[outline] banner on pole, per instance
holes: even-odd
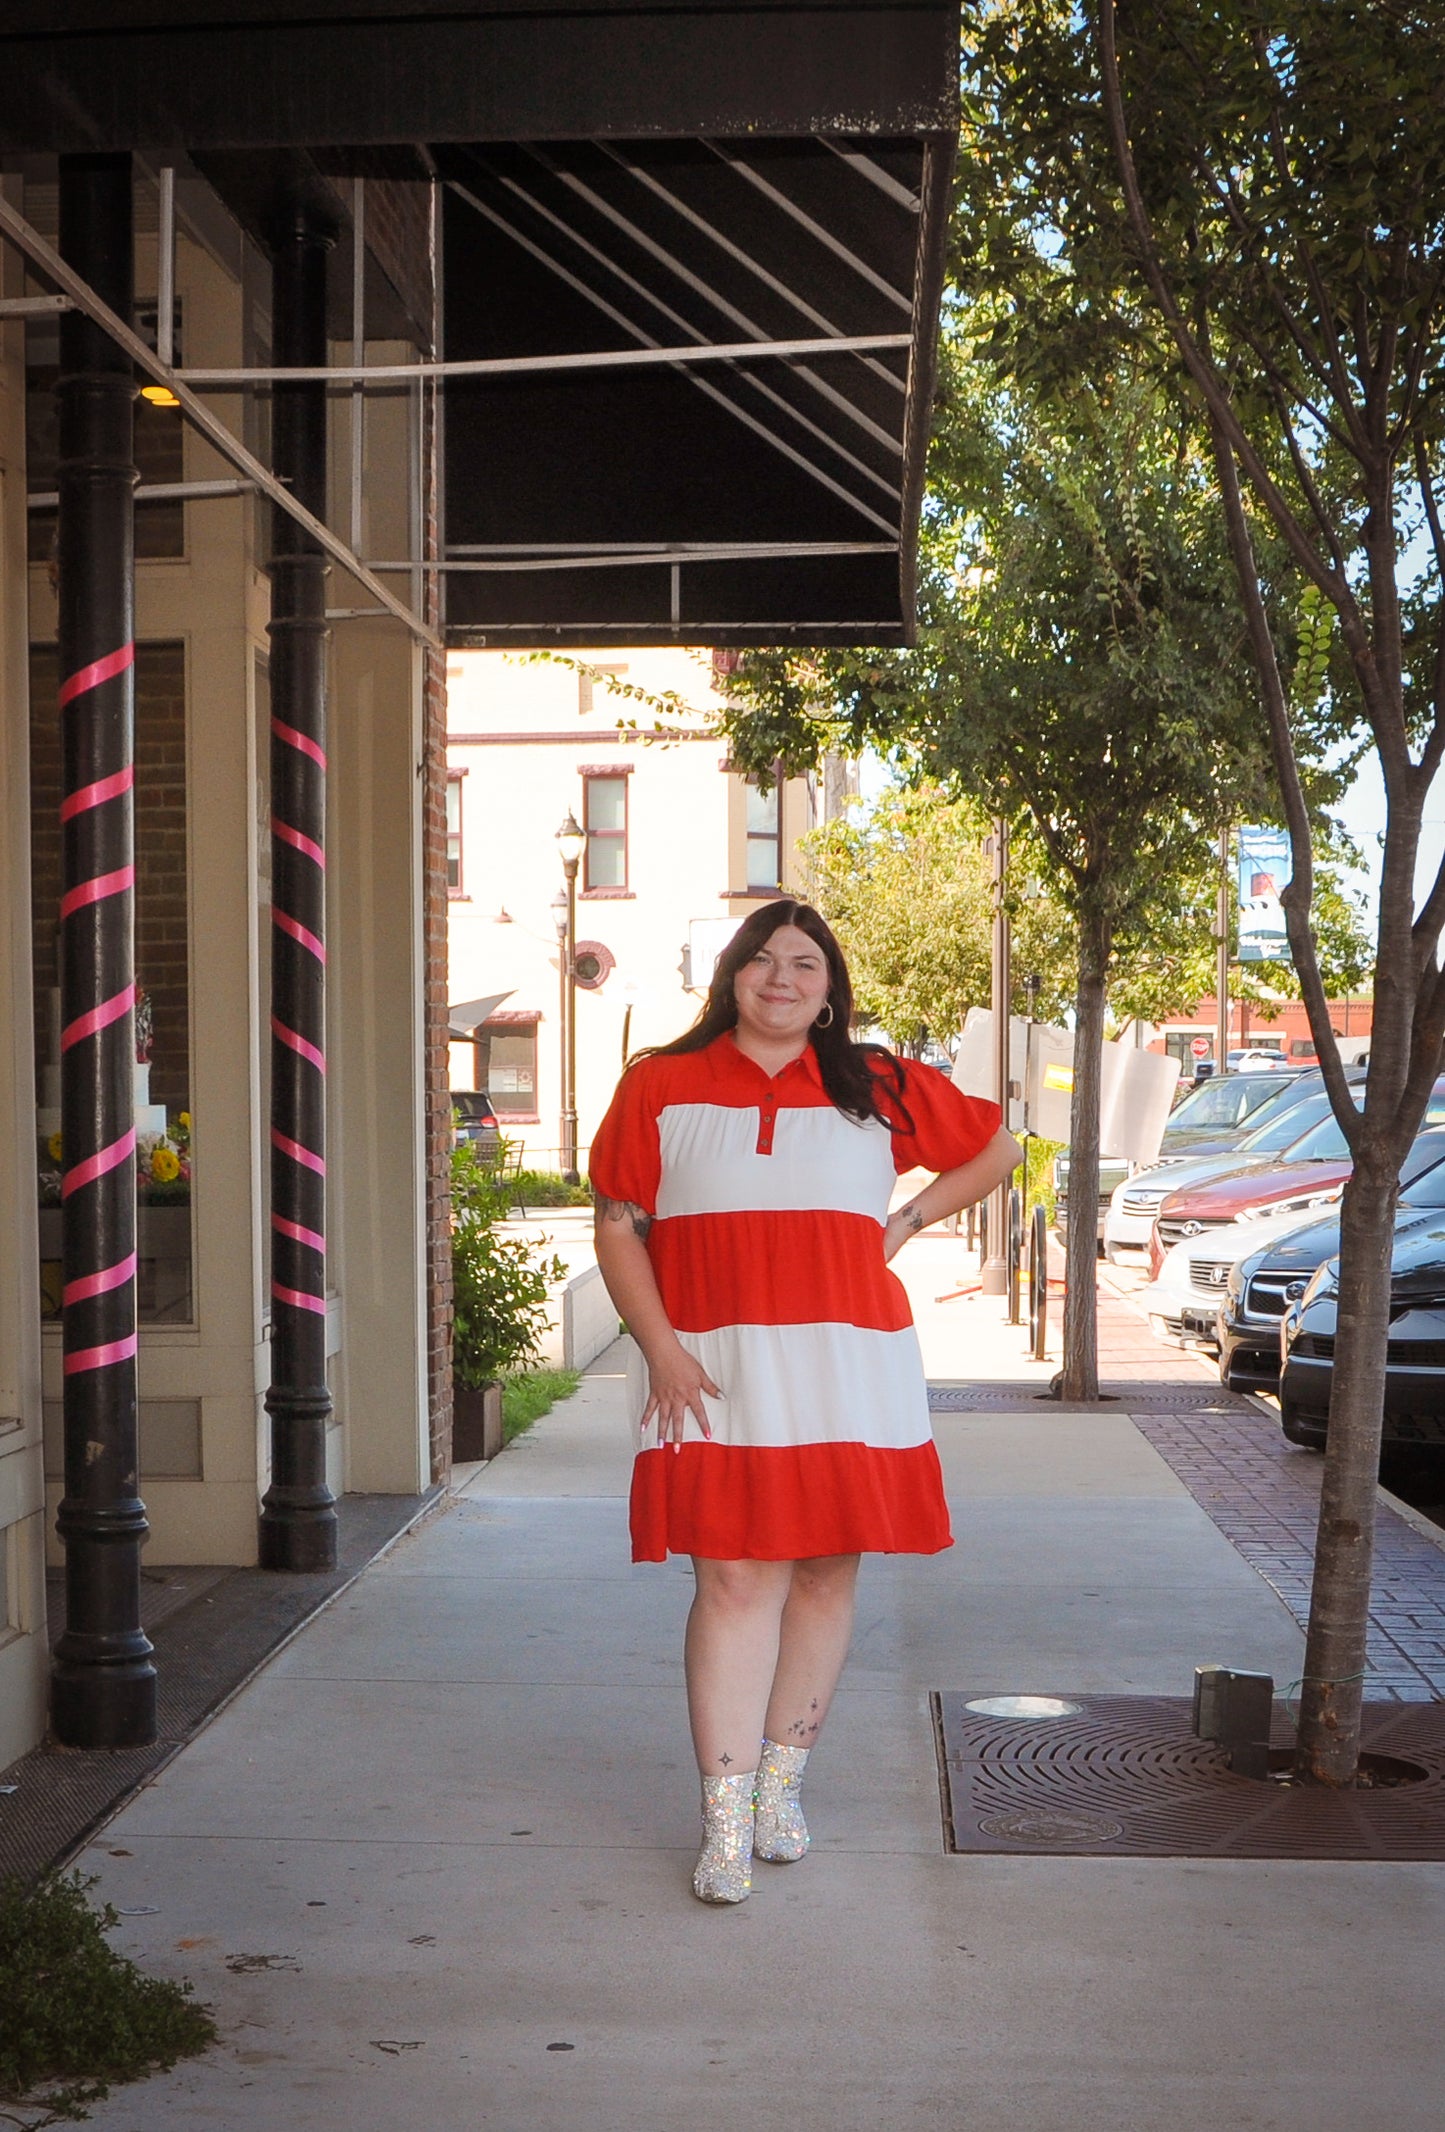
[[[1287,831],[1273,826],[1242,827],[1238,832],[1238,944],[1235,959],[1242,963],[1266,960],[1287,961],[1291,960],[1280,896],[1292,875],[1292,854]]]

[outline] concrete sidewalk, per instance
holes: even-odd
[[[997,1304],[935,1303],[968,1277],[962,1246],[930,1236],[899,1261],[919,1309],[931,1376],[999,1385],[997,1411],[936,1417],[959,1543],[946,1557],[866,1562],[854,1654],[808,1789],[815,1851],[796,1868],[757,1867],[753,1899],[736,1910],[707,1910],[690,1897],[697,1791],[683,1709],[680,1643],[692,1583],[686,1565],[629,1565],[620,1346],[602,1359],[574,1400],[540,1424],[316,1619],[112,1825],[81,1862],[126,1917],[119,1939],[154,1968],[189,1975],[217,2012],[223,2041],[204,2061],[116,2096],[93,2113],[101,2132],[275,2132],[292,2123],[357,2132],[659,2132],[777,2118],[808,2132],[1008,2123],[1030,2132],[1189,2132],[1204,2124],[1262,2132],[1435,2132],[1441,2113],[1436,1967],[1445,1914],[1442,1866],[944,1856],[929,1690],[1187,1692],[1192,1665],[1209,1657],[1297,1676],[1303,1643],[1294,1620],[1123,1411],[1052,1412],[1034,1397],[1054,1364],[1028,1365]]]

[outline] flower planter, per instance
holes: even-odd
[[[453,1386],[452,1458],[457,1464],[492,1459],[503,1447],[502,1389],[498,1381],[479,1388]]]

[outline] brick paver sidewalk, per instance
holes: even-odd
[[[1289,1445],[1272,1410],[1221,1391],[1208,1409],[1169,1411],[1130,1406],[1136,1425],[1242,1556],[1272,1587],[1302,1627],[1307,1622],[1323,1462],[1319,1455]],[[1366,1694],[1373,1699],[1445,1700],[1445,1545],[1436,1544],[1382,1501],[1377,1518]],[[1198,1380],[1199,1364],[1154,1340],[1138,1311],[1101,1281],[1099,1300],[1101,1374],[1108,1378]],[[1161,1357],[1173,1365],[1161,1372]]]

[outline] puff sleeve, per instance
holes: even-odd
[[[635,1204],[655,1216],[661,1169],[659,1118],[661,1089],[656,1071],[645,1060],[625,1072],[590,1146],[589,1177],[596,1193],[611,1200]]]
[[[988,1145],[1000,1128],[1002,1116],[999,1106],[990,1100],[964,1094],[941,1071],[922,1063],[898,1060],[904,1079],[901,1101],[890,1089],[891,1075],[886,1078],[884,1105],[889,1114],[895,1169],[900,1172],[917,1167],[941,1173],[970,1161]]]

